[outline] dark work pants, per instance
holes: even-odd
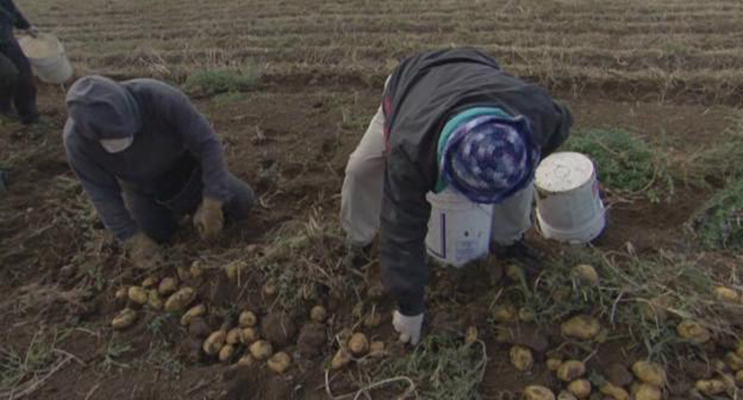
[[[15,38],[10,38],[8,42],[0,44],[0,113],[10,114],[12,110],[11,104],[14,104],[19,117],[23,123],[30,123],[35,122],[38,118],[38,114],[36,102],[36,89],[34,84],[32,71],[29,61],[23,53]]]

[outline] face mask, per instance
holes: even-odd
[[[101,146],[109,153],[118,153],[123,151],[127,149],[132,143],[134,138],[131,136],[126,138],[116,139],[108,139],[100,140]]]

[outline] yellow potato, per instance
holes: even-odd
[[[203,274],[204,270],[199,261],[194,261],[191,265],[189,271],[190,274],[192,278],[196,279],[200,278]]]
[[[240,339],[241,343],[245,345],[249,345],[259,340],[259,336],[257,332],[254,328],[243,328],[240,332]]]
[[[229,344],[225,344],[219,352],[219,360],[224,363],[228,362],[234,354],[235,350],[234,346],[233,346]]]
[[[208,355],[214,355],[218,353],[224,346],[227,334],[224,330],[220,330],[212,333],[205,341],[202,347],[203,351]]]
[[[119,301],[123,301],[127,299],[128,297],[128,289],[126,288],[121,288],[117,290],[115,294],[115,299]]]
[[[363,323],[365,327],[369,328],[373,328],[377,327],[381,324],[382,318],[382,317],[381,313],[375,310],[375,311],[371,313],[366,316]]]
[[[231,262],[225,266],[225,270],[228,280],[232,281],[236,281],[240,280],[244,277],[247,267],[247,263],[242,260],[237,260]]]
[[[629,394],[626,390],[621,387],[616,386],[611,383],[607,382],[600,387],[600,392],[605,395],[610,397],[616,400],[629,400],[630,398]]]
[[[252,366],[255,362],[255,360],[249,355],[244,355],[238,360],[237,365],[241,367],[248,367]]]
[[[316,322],[322,323],[326,320],[327,316],[327,312],[325,308],[324,307],[320,305],[316,305],[311,309],[310,314],[311,319]]]
[[[136,311],[129,308],[125,308],[112,320],[111,324],[113,328],[118,330],[125,329],[132,325],[136,321],[137,315]]]
[[[472,344],[478,341],[478,331],[476,327],[472,326],[467,329],[467,330],[465,334],[465,341],[464,339],[465,344]]]
[[[331,361],[331,369],[337,370],[342,368],[349,363],[352,359],[351,354],[343,348],[341,348],[335,354]]]
[[[497,322],[509,322],[513,321],[517,318],[518,312],[516,308],[512,305],[501,305],[494,308],[493,313],[493,319]]]
[[[289,368],[291,361],[291,357],[287,354],[283,352],[278,352],[271,357],[267,362],[267,365],[269,369],[276,373],[282,374]]]
[[[714,294],[717,299],[722,302],[733,303],[740,303],[740,295],[734,290],[730,288],[722,286],[714,287]]]
[[[275,296],[278,292],[278,288],[276,283],[273,281],[268,281],[263,287],[263,294],[267,297],[271,297]]]
[[[682,338],[690,341],[696,344],[703,344],[707,342],[711,339],[711,334],[708,329],[704,327],[698,323],[694,321],[689,320],[685,320],[678,325],[676,330],[678,335]]]
[[[565,382],[570,382],[581,377],[585,374],[586,370],[585,365],[583,362],[576,360],[569,360],[562,363],[557,370],[557,378]]]
[[[566,390],[564,390],[560,392],[557,397],[557,400],[577,400],[577,397],[568,391]]]
[[[644,382],[659,388],[664,386],[666,382],[666,373],[664,369],[661,365],[647,361],[637,361],[632,366],[632,371],[637,378]]]
[[[263,360],[269,358],[273,353],[273,348],[270,342],[263,340],[258,340],[252,344],[249,348],[251,355],[257,360]]]
[[[636,390],[633,395],[633,400],[662,400],[662,394],[659,388],[655,386],[648,383],[639,384]]]
[[[592,388],[590,381],[583,379],[579,379],[572,382],[568,385],[568,391],[576,397],[576,398],[581,399],[587,398],[590,396]]]
[[[510,359],[512,364],[517,370],[522,371],[527,371],[531,369],[533,365],[533,356],[531,350],[523,346],[515,345],[510,350]]]
[[[725,382],[721,380],[715,379],[709,380],[700,380],[696,382],[695,387],[699,392],[703,394],[708,396],[712,396],[720,394],[724,392],[727,388]]]
[[[590,265],[585,264],[581,264],[574,267],[572,272],[575,278],[581,283],[588,286],[593,287],[600,285],[600,279],[598,274],[596,270]]]
[[[175,293],[169,297],[165,304],[165,310],[168,312],[172,312],[179,311],[191,304],[196,297],[196,292],[192,288],[188,287],[183,287]]]
[[[176,279],[172,277],[165,277],[160,283],[158,287],[158,293],[163,296],[168,296],[176,292],[178,288],[178,283]]]
[[[530,308],[522,307],[524,308],[519,309],[518,314],[518,318],[521,322],[530,323],[535,321],[536,317],[535,312]]]
[[[369,349],[369,355],[374,358],[380,358],[384,357],[385,353],[385,343],[381,341],[375,341],[370,344]]]
[[[144,288],[137,286],[131,286],[128,290],[128,296],[129,300],[136,304],[143,305],[148,303],[149,297],[148,292]]]
[[[735,372],[743,370],[743,360],[740,356],[733,352],[728,352],[725,356],[724,360],[731,370]]]
[[[523,268],[514,264],[507,265],[505,270],[507,278],[514,282],[519,282],[525,278],[525,274]]]
[[[153,289],[148,292],[148,303],[151,308],[155,310],[162,310],[163,308],[163,302],[161,298],[159,296],[157,291]]]
[[[589,340],[595,338],[599,333],[601,329],[601,325],[596,319],[586,315],[577,315],[561,325],[561,330],[563,335],[569,337],[581,340]]]
[[[250,311],[242,311],[239,317],[239,325],[243,328],[252,327],[256,325],[258,321],[258,319],[254,313]]]
[[[233,346],[239,344],[241,341],[241,330],[238,328],[234,328],[227,332],[226,343]]]
[[[356,356],[362,356],[367,352],[369,347],[369,343],[367,337],[362,333],[356,333],[351,336],[348,342],[348,347],[351,353]]]
[[[153,277],[148,277],[141,283],[142,288],[148,289],[154,287],[157,283],[157,278]]]
[[[546,362],[547,369],[550,371],[557,371],[562,364],[563,362],[562,360],[555,358],[549,358]]]
[[[743,370],[737,372],[734,379],[735,379],[735,382],[742,386],[743,382]]]
[[[536,385],[532,385],[525,388],[523,395],[525,400],[555,400],[555,396],[553,392],[549,389],[545,387]]]
[[[200,304],[193,307],[186,312],[182,317],[180,321],[181,325],[184,326],[188,326],[193,318],[200,317],[206,314],[206,308],[204,304]]]

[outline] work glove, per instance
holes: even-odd
[[[400,333],[399,340],[404,343],[408,343],[412,345],[416,345],[420,341],[424,315],[423,313],[413,316],[406,316],[395,310],[393,316],[393,326],[396,332]]]
[[[153,269],[163,261],[159,252],[158,246],[155,242],[142,232],[139,232],[124,242],[125,250],[131,260],[136,267],[142,269]]]
[[[209,197],[205,197],[195,214],[193,220],[196,227],[200,235],[203,239],[210,240],[215,238],[220,233],[223,228],[224,222],[224,217],[222,207],[223,203],[220,201]]]

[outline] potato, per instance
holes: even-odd
[[[712,368],[712,370],[719,372],[724,372],[728,370],[728,367],[726,363],[725,365],[725,362],[718,358],[713,358],[709,361]]]
[[[731,370],[735,372],[743,370],[743,359],[734,352],[729,352],[725,355],[724,360]]]
[[[522,307],[518,312],[518,318],[521,322],[530,323],[535,321],[536,317],[535,312],[530,308]]]
[[[478,341],[478,331],[476,327],[472,326],[467,329],[467,330],[465,334],[465,338],[464,340],[465,344],[472,344]]]
[[[187,287],[183,287],[168,298],[165,304],[165,310],[168,312],[174,312],[179,311],[191,304],[196,297],[196,293],[193,288]]]
[[[234,346],[230,344],[227,344],[223,346],[219,352],[219,360],[224,363],[228,362],[234,354],[235,350]]]
[[[525,388],[523,395],[525,400],[555,400],[555,396],[553,392],[547,388],[542,386],[532,385]]]
[[[224,267],[227,277],[229,281],[234,282],[240,280],[244,277],[247,267],[247,263],[242,260],[234,260]]]
[[[375,310],[375,311],[371,313],[366,316],[363,323],[365,327],[370,328],[374,328],[378,327],[381,323],[382,319],[382,317],[381,313]]]
[[[226,338],[227,333],[223,330],[212,332],[203,344],[202,349],[206,354],[211,356],[217,354],[224,346]]]
[[[263,340],[258,340],[252,344],[249,348],[251,355],[257,360],[263,360],[269,358],[273,353],[273,348],[270,342]]]
[[[120,288],[116,291],[115,295],[115,299],[118,301],[123,301],[127,299],[128,299],[128,289],[126,288]]]
[[[249,355],[244,355],[238,360],[237,365],[241,367],[251,367],[255,362],[255,360]]]
[[[743,370],[739,371],[735,374],[735,380],[737,384],[742,385],[743,385]]]
[[[158,293],[163,296],[168,296],[176,292],[178,288],[178,282],[175,278],[171,277],[165,277],[160,283],[158,287]]]
[[[577,400],[577,397],[571,393],[566,390],[564,390],[560,392],[557,397],[557,400]]]
[[[278,352],[271,357],[267,362],[268,368],[274,372],[280,374],[284,373],[289,367],[291,362],[291,357],[287,354],[283,352]]]
[[[583,379],[579,379],[571,382],[568,386],[568,391],[576,397],[576,398],[581,399],[587,398],[590,396],[592,388],[590,381]]]
[[[192,278],[189,270],[187,267],[183,266],[179,266],[176,270],[178,278],[181,281],[186,281]]]
[[[497,322],[509,322],[513,321],[517,318],[518,312],[514,306],[510,305],[501,305],[496,307],[493,311],[493,319]]]
[[[125,329],[132,325],[136,321],[137,315],[136,311],[129,308],[125,308],[112,320],[111,325],[113,328],[118,330]]]
[[[553,290],[551,297],[553,301],[556,302],[565,302],[569,300],[571,295],[571,291],[569,288],[565,287],[558,287]]]
[[[549,358],[546,362],[547,369],[550,371],[557,371],[562,364],[562,360],[555,358]]]
[[[325,308],[324,307],[320,305],[316,305],[311,309],[310,313],[310,317],[313,321],[317,322],[322,323],[326,320],[327,316],[327,312]]]
[[[348,347],[351,353],[356,356],[363,356],[367,352],[369,347],[369,343],[367,337],[362,333],[356,333],[351,336],[348,342]]]
[[[600,387],[600,392],[605,395],[610,397],[616,400],[629,400],[630,398],[629,394],[626,390],[621,387],[616,386],[611,383],[607,382]]]
[[[507,278],[514,282],[519,282],[525,279],[525,273],[523,269],[519,265],[511,264],[507,266],[505,270]]]
[[[275,281],[268,281],[263,287],[263,292],[264,296],[268,297],[272,297],[276,295],[278,292],[278,287]]]
[[[137,286],[131,286],[128,290],[128,296],[129,300],[136,304],[143,305],[148,303],[149,297],[148,292],[144,288]]]
[[[662,400],[662,393],[658,387],[648,383],[641,383],[637,388],[633,395],[633,400]]]
[[[385,349],[385,343],[381,341],[375,341],[370,344],[369,349],[369,355],[373,358],[382,358],[386,354]]]
[[[200,304],[193,307],[186,312],[181,318],[180,322],[182,326],[188,326],[193,318],[200,317],[206,314],[206,308],[204,304]]]
[[[519,371],[528,371],[532,368],[533,364],[533,356],[531,350],[525,347],[518,345],[514,345],[511,349],[509,354],[512,365]]]
[[[241,330],[238,328],[234,328],[227,332],[226,343],[233,346],[234,346],[240,343],[241,341]]]
[[[717,379],[713,379],[709,380],[700,380],[696,382],[695,387],[699,392],[703,394],[708,396],[712,396],[717,395],[723,393],[726,389],[726,385],[724,381]]]
[[[581,340],[589,340],[595,338],[599,333],[601,329],[601,325],[596,319],[586,315],[577,315],[561,325],[561,330],[563,335],[569,337]]]
[[[581,377],[585,374],[586,370],[585,365],[583,362],[576,360],[569,360],[562,363],[557,370],[557,377],[562,381],[566,382],[570,382]]]
[[[157,310],[162,310],[163,308],[163,302],[159,295],[157,291],[153,289],[148,292],[148,304],[152,309]]]
[[[239,317],[239,324],[241,328],[253,327],[257,324],[258,320],[257,316],[251,311],[242,311]]]
[[[727,287],[722,286],[714,287],[714,294],[717,299],[722,302],[733,303],[740,303],[740,295],[734,290]]]
[[[196,279],[200,278],[203,274],[204,270],[199,261],[194,261],[191,265],[189,269],[189,272],[191,276],[191,278]]]
[[[351,354],[343,348],[341,348],[335,354],[331,361],[331,369],[337,370],[342,368],[349,363],[352,359]]]
[[[698,323],[694,321],[689,320],[685,320],[678,325],[676,330],[678,335],[682,338],[688,340],[693,343],[698,344],[703,344],[707,342],[711,339],[711,335],[710,331]]]
[[[599,285],[600,281],[599,276],[595,269],[590,265],[585,264],[581,264],[574,267],[572,271],[574,277],[581,283],[587,286],[594,287]]]
[[[664,386],[666,382],[666,373],[664,369],[661,365],[647,361],[637,361],[632,366],[632,371],[637,378],[644,382],[659,388]]]
[[[157,278],[153,277],[148,277],[142,282],[141,287],[147,289],[154,287],[157,283]]]
[[[243,328],[240,332],[240,339],[241,343],[245,345],[249,345],[259,340],[259,336],[257,332],[254,328]]]

